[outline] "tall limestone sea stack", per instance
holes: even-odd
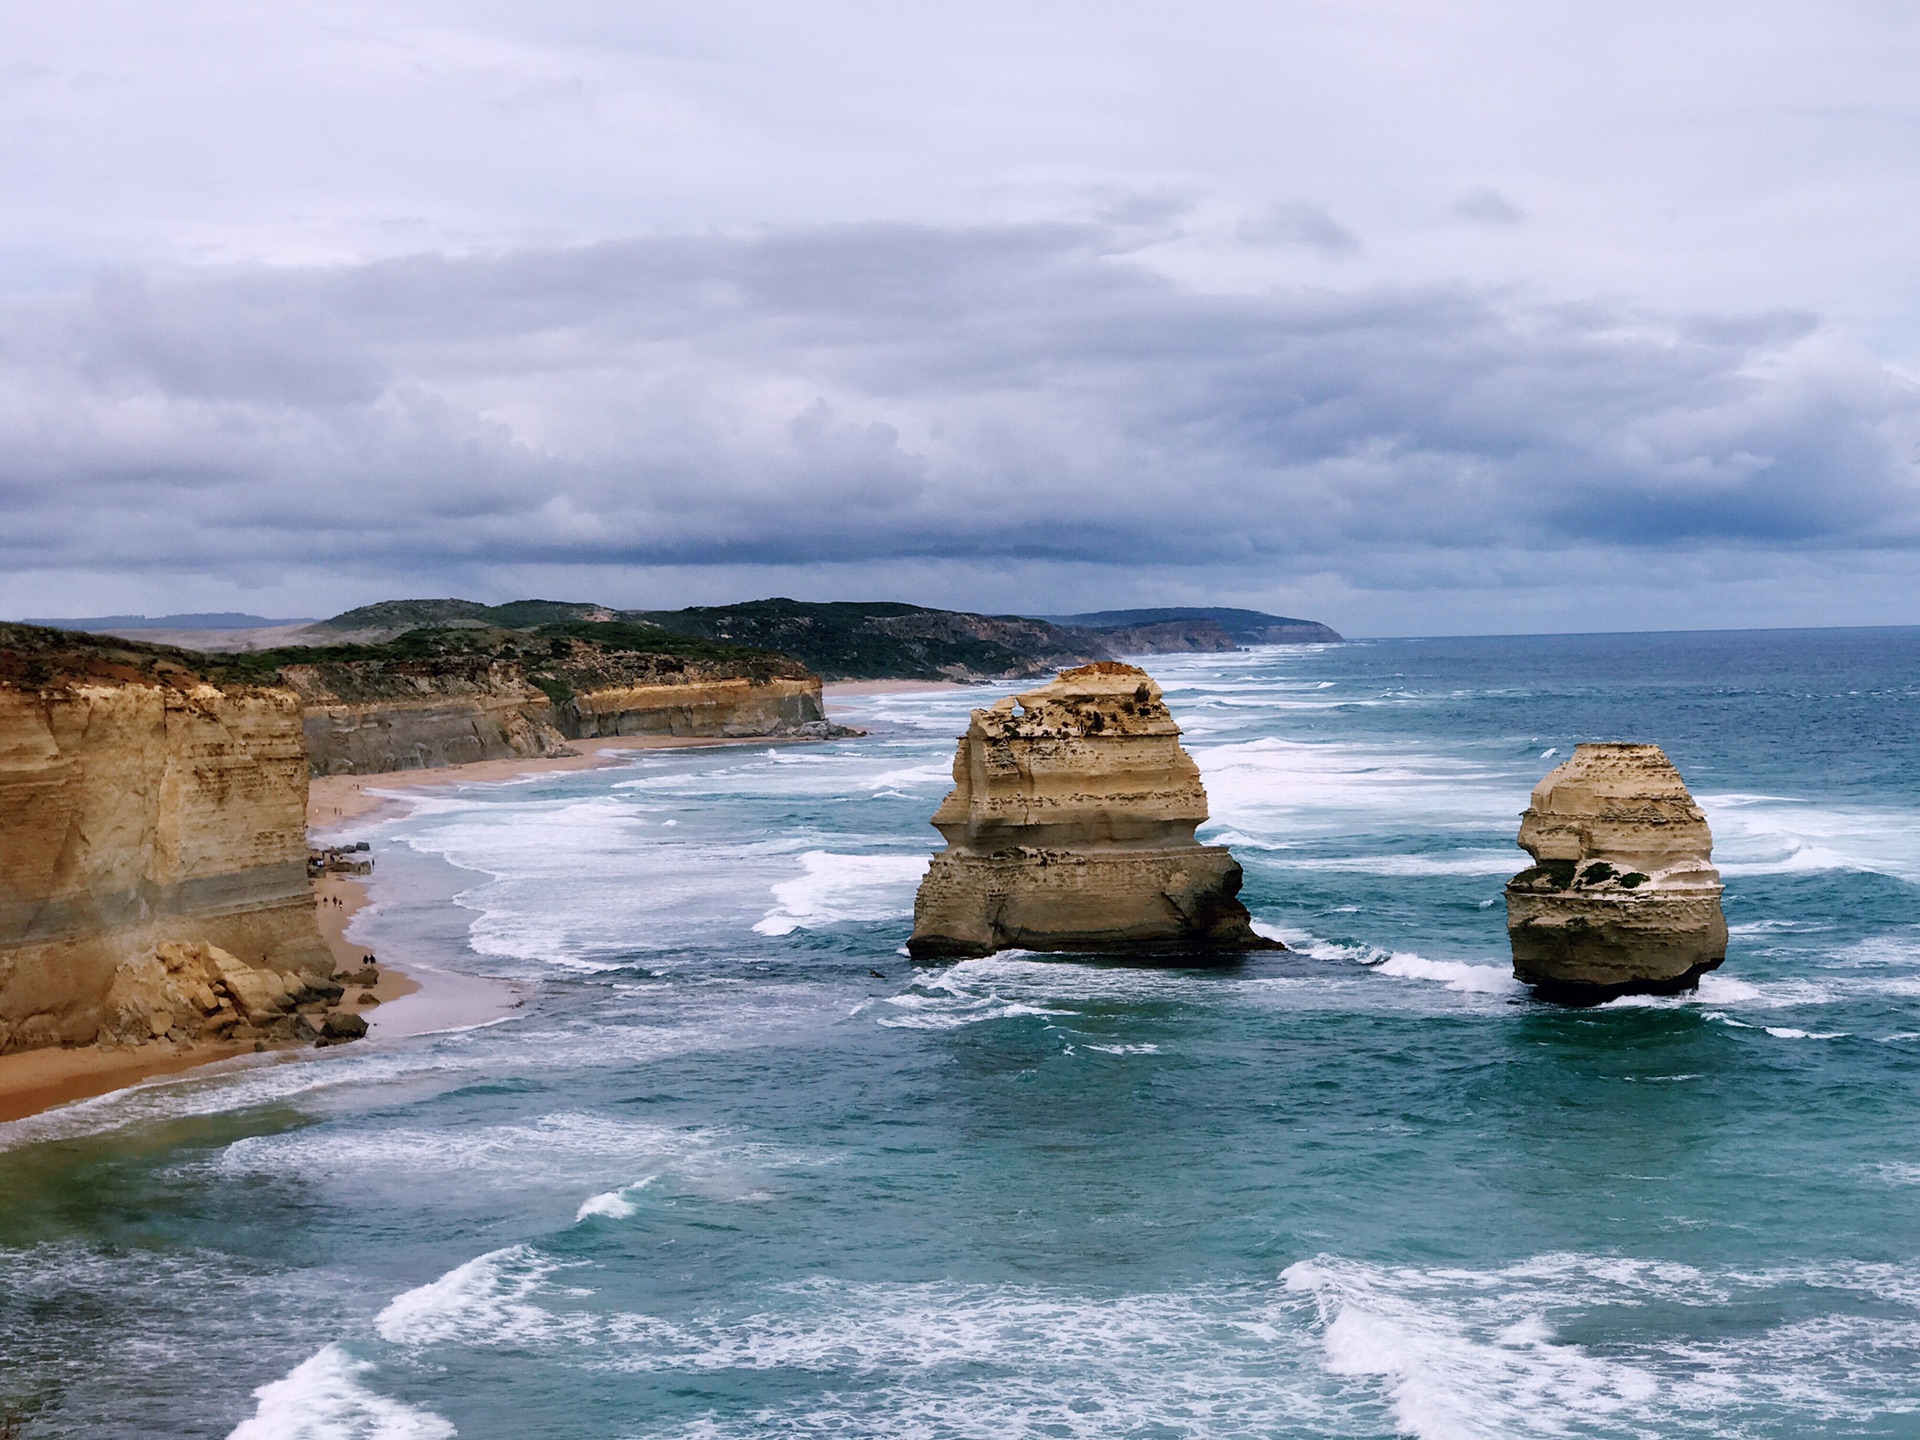
[[[1178,742],[1180,732],[1150,675],[1128,664],[1101,662],[1066,671],[1046,686],[974,711],[954,761],[955,787],[933,817],[949,848],[935,855],[917,896],[909,954],[920,960],[982,956],[1004,948],[1160,956],[1228,955],[1283,946],[1254,934],[1238,894],[1243,872],[1225,847],[1198,844],[1194,828],[1208,817],[1207,800],[1197,767]]]
[[[1712,833],[1676,769],[1657,744],[1597,743],[1577,745],[1574,756],[1537,783],[1518,840],[1537,862],[1507,885],[1508,921],[1516,976],[1547,998],[1590,1004],[1625,993],[1672,993],[1694,987],[1702,973],[1723,963],[1729,938],[1720,903],[1723,887],[1711,860]]]

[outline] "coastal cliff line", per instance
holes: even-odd
[[[538,631],[411,631],[385,643],[219,656],[36,627],[0,624],[0,1054],[55,1045],[335,1040],[365,1033],[356,1016],[324,1013],[343,998],[317,918],[306,858],[309,777],[429,769],[481,760],[565,754],[567,741],[626,736],[733,738],[851,734],[825,721],[819,678],[785,656],[610,624],[581,637],[552,626]]]
[[[552,641],[537,662],[516,652],[447,650],[437,654],[334,660],[321,651],[279,668],[280,679],[300,697],[305,744],[312,775],[369,774],[493,760],[569,754],[568,741],[628,736],[699,738],[824,738],[840,732],[826,722],[820,680],[799,664],[777,656],[702,659],[623,649],[581,640]]]
[[[214,683],[182,655],[7,624],[0,627],[0,1052],[57,1044],[184,1039],[259,1027],[328,979],[332,958],[317,926],[306,866],[306,763],[298,698],[286,688]]]

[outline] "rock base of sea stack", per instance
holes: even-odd
[[[1242,881],[1241,867],[1224,847],[1197,847],[1175,850],[1102,854],[1028,847],[1003,855],[985,856],[945,853],[935,856],[917,898],[910,954],[916,959],[968,958],[1011,949],[1166,957],[1213,957],[1278,946],[1251,931],[1249,913],[1236,897]]]
[[[1578,745],[1573,758],[1541,780],[1523,817],[1519,842],[1537,861],[1507,884],[1506,897],[1515,976],[1544,998],[1572,1004],[1595,1004],[1630,993],[1674,994],[1695,987],[1701,975],[1723,964],[1728,943],[1719,873],[1711,864],[1711,832],[1678,773],[1657,745],[1606,743]]]
[[[1238,895],[1242,870],[1225,847],[1198,844],[1194,828],[1207,818],[1207,801],[1197,766],[1179,743],[1179,732],[1152,677],[1130,665],[1100,662],[1065,672],[1046,686],[976,711],[955,755],[954,787],[932,820],[949,845],[934,857],[918,894],[909,952],[917,961],[977,957],[1005,949],[1220,961],[1251,951],[1285,948],[1255,933]]]
[[[1574,1004],[1595,1004],[1632,993],[1675,994],[1695,988],[1701,975],[1723,964],[1728,936],[1717,898],[1648,896],[1629,898],[1517,892],[1510,887],[1507,896],[1515,975],[1543,998]]]

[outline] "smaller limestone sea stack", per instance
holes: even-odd
[[[1509,882],[1505,893],[1516,977],[1547,998],[1589,1004],[1626,993],[1672,993],[1694,987],[1700,975],[1724,962],[1728,934],[1721,907],[1722,884],[1711,860],[1712,833],[1676,769],[1657,744],[1594,743],[1577,745],[1574,756],[1537,783],[1518,838],[1537,863]]]
[[[909,954],[919,960],[983,956],[1004,948],[1165,956],[1223,955],[1284,946],[1256,935],[1238,898],[1242,871],[1225,847],[1200,845],[1193,833],[1209,812],[1198,768],[1179,743],[1180,732],[1150,675],[1128,664],[1101,662],[1066,671],[1046,686],[974,711],[954,761],[955,787],[932,819],[949,847],[936,855],[918,893]]]

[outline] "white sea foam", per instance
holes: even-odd
[[[1236,832],[1246,841],[1283,845],[1360,831],[1405,833],[1408,828],[1479,828],[1497,833],[1511,829],[1515,808],[1514,791],[1524,777],[1480,763],[1412,747],[1393,749],[1342,742],[1306,742],[1269,737],[1226,744],[1190,746],[1207,787],[1215,826]]]
[[[950,765],[929,764],[903,769],[892,769],[873,776],[865,783],[874,791],[921,791],[938,788],[942,789],[953,784]]]
[[[458,1175],[465,1185],[524,1189],[530,1175],[557,1186],[610,1177],[657,1165],[688,1165],[714,1151],[715,1132],[673,1128],[579,1112],[559,1112],[532,1121],[477,1127],[367,1129],[329,1126],[243,1139],[226,1147],[215,1164],[223,1175],[310,1174],[372,1177]]]
[[[1446,854],[1295,857],[1283,862],[1294,868],[1313,871],[1361,873],[1395,877],[1464,876],[1511,876],[1526,863],[1523,856],[1519,861],[1507,850],[1475,850]]]
[[[1729,793],[1696,796],[1714,829],[1716,866],[1729,877],[1845,870],[1875,872],[1920,884],[1920,831],[1908,810],[1837,806],[1772,795]]]
[[[375,1368],[371,1363],[354,1359],[337,1345],[329,1344],[284,1377],[255,1389],[257,1412],[233,1430],[228,1440],[451,1440],[456,1427],[438,1415],[377,1394],[363,1382]]]
[[[1467,962],[1430,960],[1411,952],[1396,952],[1375,966],[1376,973],[1407,979],[1429,980],[1443,983],[1448,989],[1466,993],[1493,994],[1522,994],[1525,987],[1513,976],[1510,967],[1472,964]]]
[[[1352,962],[1371,965],[1386,959],[1390,952],[1364,944],[1333,942],[1294,927],[1278,925],[1255,918],[1250,927],[1263,937],[1280,941],[1291,951],[1314,959]]]
[[[912,913],[914,892],[929,863],[926,855],[854,855],[815,850],[801,855],[802,875],[771,887],[778,906],[752,927],[758,934],[784,936],[799,928],[813,929],[849,921],[876,920]]]
[[[639,1208],[631,1197],[652,1183],[656,1176],[649,1176],[620,1189],[591,1196],[580,1205],[575,1218],[577,1223],[592,1217],[618,1219],[631,1218]]]
[[[441,1033],[428,1038],[424,1046],[397,1053],[370,1047],[337,1050],[293,1063],[278,1055],[248,1055],[183,1074],[157,1077],[120,1091],[76,1102],[14,1122],[0,1123],[0,1152],[24,1145],[266,1105],[295,1104],[324,1110],[339,1097],[353,1097],[362,1087],[389,1092],[398,1084],[452,1084],[476,1065],[470,1042],[460,1035]]]
[[[876,1023],[887,1028],[934,1030],[946,1030],[989,1021],[1034,1017],[1062,1017],[1077,1014],[1073,1010],[1001,999],[991,995],[955,999],[907,994],[886,998],[882,1003],[890,1009],[876,1016]]]
[[[667,1318],[636,1313],[615,1317],[586,1364],[648,1375],[785,1372],[826,1381],[828,1387],[739,1416],[710,1416],[673,1433],[687,1436],[850,1435],[988,1440],[1011,1435],[1091,1437],[1144,1433],[1206,1434],[1240,1440],[1305,1425],[1316,1433],[1331,1433],[1336,1416],[1300,1378],[1307,1368],[1304,1336],[1287,1315],[1296,1306],[1264,1287],[1095,1296],[1046,1287],[954,1283],[866,1284],[819,1280],[774,1287],[755,1313]]]
[[[1275,1286],[1207,1286],[1143,1293],[1091,1293],[1058,1287],[949,1282],[861,1283],[822,1278],[764,1287],[752,1307],[668,1315],[566,1311],[566,1293],[505,1251],[494,1266],[436,1288],[436,1303],[419,1305],[426,1339],[398,1342],[549,1349],[586,1368],[656,1375],[779,1372],[814,1382],[747,1415],[712,1416],[678,1433],[985,1437],[1032,1432],[1077,1437],[1160,1430],[1239,1438],[1284,1433],[1371,1436],[1386,1427],[1426,1440],[1569,1433],[1720,1435],[1756,1402],[1789,1405],[1808,1422],[1858,1423],[1888,1413],[1886,1396],[1900,1394],[1919,1322],[1861,1313],[1862,1299],[1911,1308],[1920,1291],[1913,1266],[1841,1263],[1745,1272],[1613,1256],[1552,1253],[1496,1269],[1383,1267],[1325,1254],[1289,1267]],[[1600,1347],[1567,1342],[1553,1319],[1656,1305],[1701,1319]],[[1823,1309],[1763,1330],[1718,1337],[1712,1316],[1735,1304],[1771,1308],[1782,1294],[1815,1295]]]
[[[1791,1404],[1801,1416],[1858,1423],[1879,1414],[1883,1396],[1903,1393],[1902,1375],[1920,1323],[1859,1314],[1859,1301],[1867,1295],[1909,1305],[1919,1278],[1911,1267],[1852,1264],[1706,1272],[1690,1266],[1617,1257],[1552,1254],[1493,1270],[1387,1268],[1325,1255],[1288,1267],[1287,1288],[1314,1299],[1326,1372],[1379,1386],[1402,1433],[1435,1439],[1566,1433],[1721,1434],[1735,1415],[1756,1403]],[[1613,1345],[1604,1353],[1559,1341],[1546,1315],[1659,1304],[1680,1310],[1719,1311],[1733,1302],[1810,1289],[1831,1297],[1816,1316],[1717,1340],[1707,1324]]]
[[[591,1329],[591,1316],[559,1316],[533,1302],[562,1264],[522,1243],[477,1256],[437,1279],[396,1296],[377,1316],[373,1325],[381,1338],[395,1345],[414,1347],[451,1343],[509,1344],[546,1341],[565,1331]]]

